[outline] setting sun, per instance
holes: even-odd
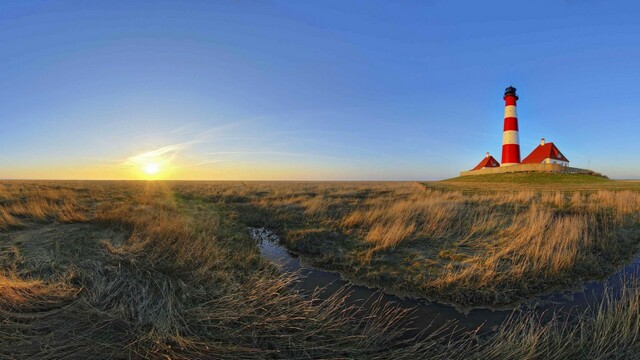
[[[147,163],[144,167],[144,172],[148,175],[154,175],[158,173],[159,171],[159,165],[156,163]]]

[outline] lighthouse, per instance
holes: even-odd
[[[503,133],[502,156],[502,162],[501,166],[515,165],[520,163],[520,153],[518,127],[518,122],[516,108],[516,102],[518,98],[515,87],[511,86],[505,89],[504,100],[505,100],[504,123]]]
[[[554,143],[546,142],[543,137],[539,145],[527,156],[521,160],[519,140],[519,128],[516,107],[516,103],[519,99],[516,93],[516,88],[510,86],[505,89],[504,96],[505,104],[502,149],[502,162],[501,164],[487,152],[485,158],[475,167],[471,170],[461,172],[459,176],[475,175],[513,173],[520,172],[545,172],[570,173],[593,174],[592,170],[569,167],[569,161]]]

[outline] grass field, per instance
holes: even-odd
[[[277,357],[295,358],[384,357],[414,358],[416,354],[429,353],[437,343],[430,341],[409,342],[401,339],[406,310],[385,308],[366,311],[345,305],[340,293],[325,301],[303,296],[290,289],[295,276],[279,274],[275,267],[260,257],[256,245],[236,218],[213,204],[182,199],[163,183],[22,183],[0,183],[2,217],[0,239],[0,359],[27,358],[59,359],[64,358],[254,358]]]
[[[567,322],[560,318],[547,322],[532,314],[520,314],[491,335],[478,339],[472,334],[462,334],[453,341],[446,337],[413,339],[403,337],[409,317],[407,310],[375,307],[364,309],[346,305],[344,294],[339,292],[326,301],[291,289],[296,275],[282,274],[261,256],[247,232],[248,224],[272,227],[282,235],[286,245],[316,265],[350,273],[355,280],[380,286],[466,304],[499,304],[517,300],[551,287],[606,274],[632,257],[638,244],[640,197],[636,183],[603,182],[603,188],[566,185],[561,189],[538,190],[538,184],[502,195],[488,182],[482,183],[482,191],[471,192],[459,182],[419,183],[65,182],[4,182],[0,182],[0,359],[27,358],[384,358],[503,359],[630,358],[640,350],[640,286],[631,278],[622,293],[612,292],[601,305]]]
[[[243,223],[253,226],[266,226],[279,232],[289,249],[302,255],[307,262],[322,268],[336,270],[351,280],[398,293],[424,297],[462,305],[503,305],[518,301],[555,287],[568,285],[585,278],[603,277],[631,258],[640,242],[640,189],[636,183],[566,175],[568,179],[579,179],[576,185],[565,179],[560,184],[539,183],[539,175],[517,176],[517,190],[509,190],[501,183],[474,181],[472,188],[457,180],[433,183],[276,183],[179,184],[176,190],[186,196],[222,204],[235,212]]]

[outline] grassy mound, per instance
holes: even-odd
[[[612,181],[599,176],[584,174],[541,173],[531,173],[524,172],[520,173],[515,173],[495,174],[464,176],[443,180],[443,182],[485,183],[505,183],[528,184],[581,184],[604,183]]]

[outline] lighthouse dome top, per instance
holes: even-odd
[[[516,94],[516,88],[512,86],[510,86],[505,89],[504,97],[510,96],[514,96],[517,100],[518,98],[518,96]]]

